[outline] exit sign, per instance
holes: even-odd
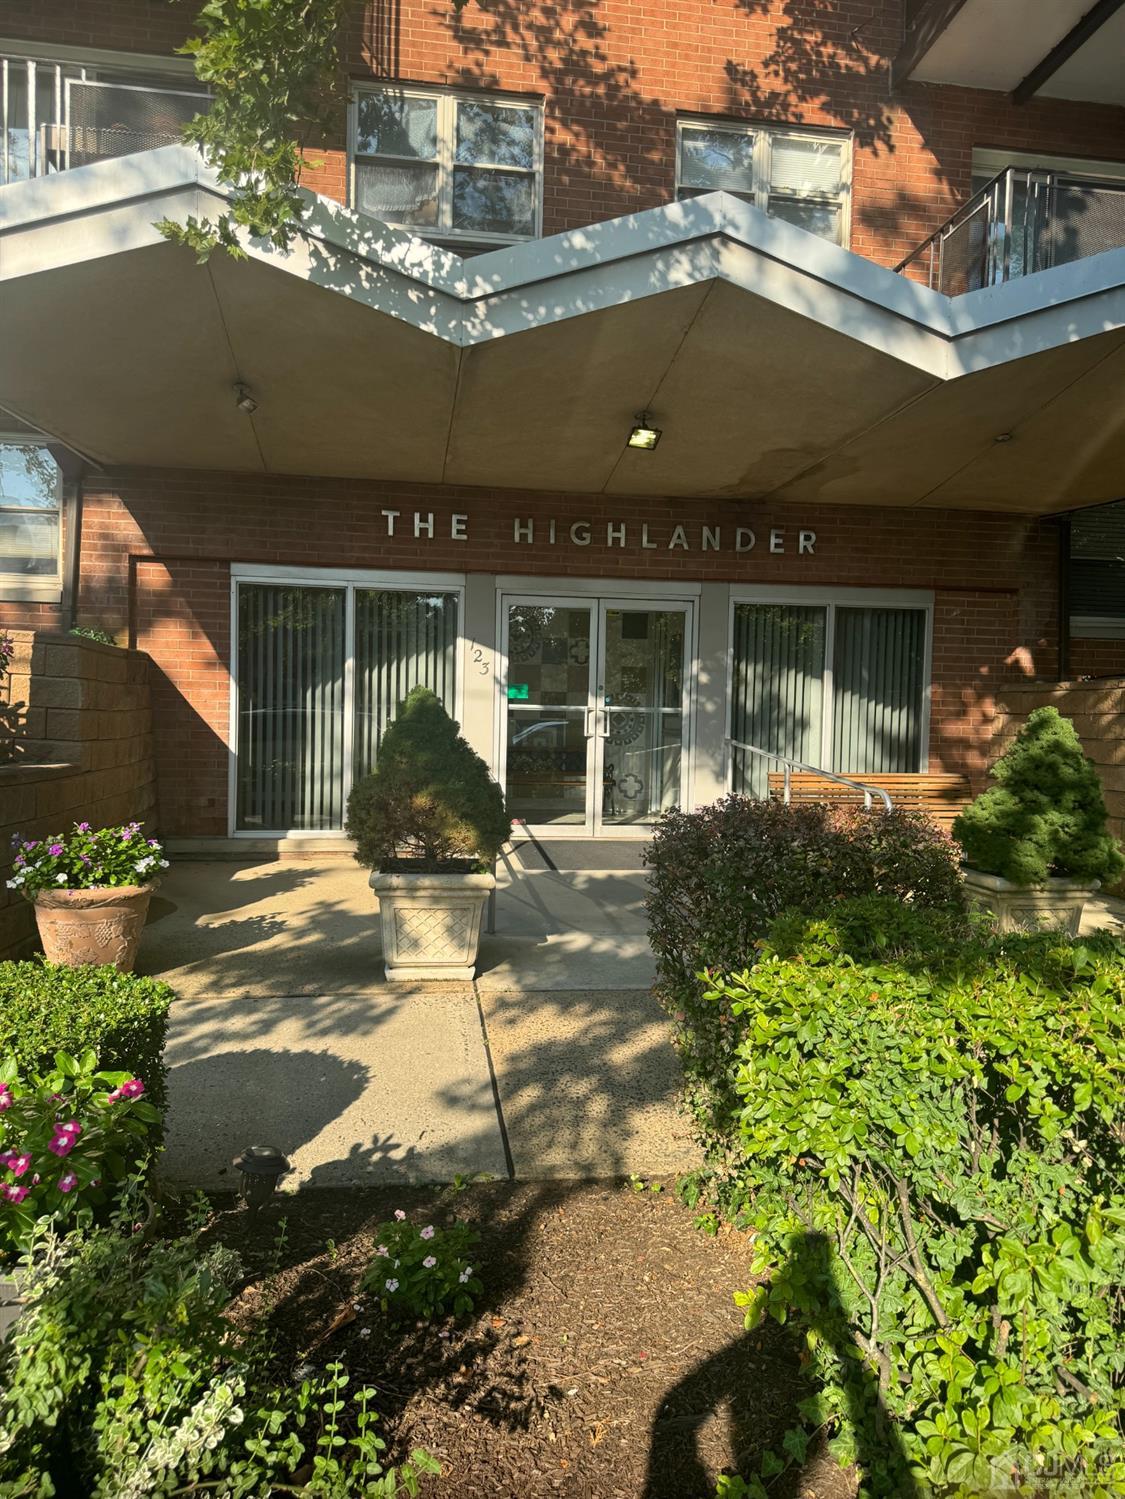
[[[525,683],[518,683],[514,684],[509,684],[507,688],[507,697],[509,701],[521,701],[525,702],[529,701],[529,684]]]

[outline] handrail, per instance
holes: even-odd
[[[915,271],[931,289],[955,296],[1125,245],[1125,180],[1078,175],[1054,168],[1011,166],[1003,169],[892,269],[898,274]]]
[[[829,772],[819,767],[800,762],[790,757],[727,737],[724,742],[733,749],[739,749],[779,763],[784,766],[784,780],[783,799],[786,805],[791,804],[791,775],[793,771],[814,774],[863,793],[865,810],[871,810],[873,795],[881,798],[886,812],[893,810],[892,799],[886,791],[876,786],[870,786],[834,772]]]

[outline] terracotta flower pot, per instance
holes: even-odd
[[[151,897],[156,887],[155,881],[143,885],[99,888],[43,890],[35,898],[35,914],[45,956],[49,962],[72,966],[87,964],[114,965],[122,972],[133,971]]]

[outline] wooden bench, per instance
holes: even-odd
[[[968,778],[958,774],[856,774],[841,772],[862,785],[880,788],[888,793],[896,809],[920,812],[948,830],[957,815],[973,799]],[[863,805],[863,793],[812,773],[793,772],[790,779],[790,799],[792,803],[816,803],[836,805]],[[784,796],[784,772],[769,772],[768,787],[771,798],[781,800]],[[873,797],[873,806],[881,807],[881,798]]]

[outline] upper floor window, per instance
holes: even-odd
[[[19,439],[0,439],[0,597],[21,597],[41,586],[57,583],[60,569],[61,472],[48,449],[36,442]]]
[[[18,181],[179,142],[183,126],[206,107],[208,96],[189,70],[185,76],[171,59],[121,57],[108,53],[98,62],[4,55],[4,44],[0,42],[0,184]]]
[[[721,189],[815,234],[843,245],[847,243],[850,170],[850,142],[842,135],[787,127],[764,127],[730,123],[681,121],[678,127],[677,158],[677,197],[682,200]]]
[[[492,96],[397,88],[361,89],[356,100],[353,135],[354,207],[384,222],[412,229],[429,238],[497,245],[540,234],[542,166],[542,111],[538,105]]]

